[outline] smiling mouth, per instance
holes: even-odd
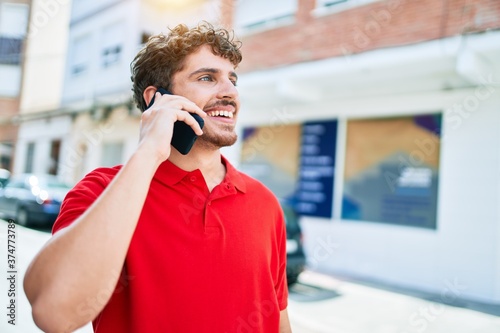
[[[211,117],[220,117],[229,118],[233,118],[233,112],[221,110],[214,110],[216,111],[211,111],[207,112],[207,115]]]

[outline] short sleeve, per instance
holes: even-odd
[[[69,191],[64,199],[58,216],[52,228],[52,234],[54,234],[60,230],[70,225],[89,208],[95,200],[101,195],[104,190],[121,168],[121,166],[110,168],[98,168],[88,174]]]
[[[286,229],[283,211],[279,209],[277,225],[278,231],[277,229],[278,251],[279,264],[278,271],[278,278],[275,284],[275,289],[279,307],[280,311],[286,309],[288,304],[288,287],[286,275],[287,258],[286,245]]]

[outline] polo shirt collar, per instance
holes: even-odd
[[[226,168],[226,174],[225,178],[223,182],[232,183],[235,187],[237,189],[241,192],[245,193],[246,191],[246,184],[241,174],[225,157],[221,155],[221,159]]]
[[[186,171],[180,168],[167,159],[159,167],[155,174],[154,178],[169,186],[173,186],[181,181],[188,175],[194,172],[202,174],[199,169],[191,171]],[[221,162],[225,165],[226,169],[226,175],[222,183],[228,183],[232,184],[241,192],[246,193],[246,184],[241,174],[225,157],[221,155]]]
[[[166,160],[159,166],[154,176],[158,180],[163,183],[169,186],[173,186],[179,182],[191,172],[189,172],[184,170],[178,167],[170,161]]]

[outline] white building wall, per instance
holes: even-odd
[[[220,8],[219,1],[207,1],[200,5],[185,4],[177,8],[171,4],[163,4],[156,2],[129,0],[127,1],[108,1],[102,4],[95,1],[76,1],[74,5],[70,38],[68,59],[65,74],[65,85],[63,100],[63,105],[80,105],[87,107],[93,103],[118,103],[131,96],[130,65],[140,47],[142,33],[154,34],[167,31],[167,27],[172,27],[181,22],[193,25],[203,19],[208,20],[217,20],[220,15]],[[114,38],[122,41],[122,50],[119,62],[109,67],[102,67],[102,50],[106,40],[105,29],[114,24],[120,24],[121,28]],[[88,47],[86,51],[88,59],[88,70],[77,75],[71,74],[72,60],[75,56],[75,41],[84,36],[89,38]],[[90,17],[79,12],[86,13],[94,13]],[[101,8],[97,12],[96,8]]]
[[[50,156],[51,142],[55,140],[59,140],[63,141],[68,138],[71,128],[71,117],[63,116],[53,118],[30,121],[25,123],[19,128],[18,141],[15,159],[19,162],[15,164],[14,169],[15,174],[24,172],[26,165],[26,156],[28,143],[35,142],[35,152],[33,166],[33,173],[48,173],[50,166]]]
[[[19,140],[19,136],[18,138],[17,145],[15,151],[15,160],[18,162],[14,164],[12,171],[13,174],[16,174],[21,173],[25,171],[27,148],[27,143],[28,142]]]
[[[56,110],[60,105],[63,82],[64,63],[68,34],[68,29],[70,6],[70,2],[48,2],[40,0],[33,0],[31,11],[31,18],[27,40],[25,56],[25,66],[20,104],[20,112],[21,116],[31,113]],[[20,124],[14,169],[14,173],[20,173],[25,171],[27,160],[27,145],[32,141],[35,146],[33,161],[33,173],[48,173],[51,165],[50,152],[52,140],[64,140],[71,128],[71,120],[69,116],[37,120],[25,121]]]
[[[24,73],[20,106],[21,113],[52,110],[57,109],[60,105],[63,83],[64,67],[66,55],[70,7],[70,0],[61,5],[55,1],[49,4],[45,1],[38,0],[32,1],[30,29],[27,39],[24,68]]]
[[[445,115],[440,169],[439,206],[437,230],[426,230],[367,222],[349,222],[336,219],[332,221],[302,217],[302,223],[309,263],[312,268],[382,281],[404,286],[410,286],[439,293],[444,292],[452,284],[456,284],[461,297],[466,297],[484,301],[500,301],[497,283],[499,277],[497,264],[500,260],[497,249],[499,220],[497,207],[500,197],[498,192],[500,160],[497,153],[500,145],[500,114],[495,110],[500,104],[500,93],[479,108],[477,112],[454,131]],[[415,112],[420,112],[419,97],[408,98],[408,103],[415,106]],[[436,99],[436,108],[428,111],[446,107]],[[337,161],[337,165],[344,163],[342,158]],[[374,112],[373,117],[379,116]]]
[[[72,15],[72,21],[78,21],[83,19],[89,16],[93,16],[97,13],[118,3],[130,2],[135,0],[74,0],[72,6],[71,17]]]
[[[243,104],[239,127],[289,124],[321,119],[339,119],[334,198],[334,215],[332,219],[301,217],[309,268],[435,292],[447,301],[457,297],[500,303],[500,220],[498,204],[500,200],[500,86],[497,78],[499,64],[494,63],[489,72],[473,71],[477,68],[472,65],[465,79],[455,65],[462,56],[458,43],[452,49],[446,40],[362,54],[348,59],[340,59],[273,70],[240,75],[239,85]],[[363,221],[352,222],[341,219],[340,211],[344,175],[346,123],[349,119],[412,115],[443,112],[437,227],[432,230]],[[481,77],[491,82],[483,86],[470,80],[474,77],[481,83]],[[238,157],[239,147],[229,149],[229,155]],[[454,109],[455,104],[462,106],[461,114]],[[472,37],[468,46],[477,45]],[[493,34],[489,44],[497,37]]]
[[[168,29],[182,23],[192,27],[203,20],[216,24],[220,22],[221,18],[222,0],[206,0],[202,1],[193,0],[180,2],[176,5],[172,3],[164,3],[163,5],[157,2],[150,2],[144,1],[140,8],[139,22],[142,29],[148,33],[156,34],[162,32],[167,33]]]
[[[496,277],[495,281],[496,281],[494,297],[496,299],[500,299],[500,260],[498,260],[500,257],[500,240],[500,225],[500,205],[497,205],[497,211],[495,220],[496,222],[496,239],[495,243],[496,249],[496,254],[497,260],[495,261],[494,266],[496,266]],[[500,196],[500,182],[497,182],[497,195]],[[497,155],[500,161],[500,146],[497,150]],[[499,175],[500,173],[500,164],[496,170],[496,174]]]
[[[139,118],[131,117],[128,116],[128,110],[124,108],[117,108],[106,121],[101,124],[100,129],[102,136],[101,143],[98,145],[99,149],[97,149],[92,164],[89,165],[89,171],[102,165],[103,155],[102,148],[104,144],[111,143],[122,143],[123,145],[122,161],[120,163],[127,161],[136,149],[139,141]]]
[[[150,34],[165,32],[179,22],[184,22],[192,25],[203,19],[211,20],[220,17],[220,0],[181,2],[174,4],[151,1],[128,0],[124,1],[91,1],[75,1],[72,12],[68,58],[66,63],[64,91],[62,99],[63,107],[81,111],[75,118],[73,133],[69,140],[63,144],[66,152],[63,161],[64,178],[72,182],[76,182],[93,169],[102,166],[104,145],[114,143],[123,143],[122,163],[126,161],[136,149],[139,137],[139,119],[135,116],[130,117],[127,110],[116,106],[131,100],[131,95],[130,64],[141,47],[141,38],[143,33]],[[103,46],[111,40],[106,35],[106,29],[113,25],[121,25],[121,29],[112,35],[114,39],[123,41],[120,61],[108,67],[102,67]],[[87,70],[75,75],[71,73],[72,64],[80,52],[74,48],[79,38],[88,37],[88,47],[84,48],[88,66]],[[87,111],[106,106],[113,109],[108,119],[102,119],[92,111],[88,115]]]
[[[500,114],[498,110],[500,103],[500,87],[495,87],[496,93],[480,104],[476,111],[454,128],[450,125],[445,128],[449,132],[443,145],[442,178],[441,213],[443,240],[440,244],[439,253],[443,253],[444,258],[438,258],[441,273],[454,274],[463,278],[465,284],[471,287],[463,293],[500,301],[500,297],[495,289],[495,282],[500,276],[496,275],[495,265],[500,259],[495,252],[495,245],[499,240],[495,232],[500,222],[495,208],[500,200],[497,185],[500,181],[498,170],[500,162],[497,152],[500,142]],[[474,96],[472,92],[457,102],[462,103],[470,96]]]
[[[0,77],[2,78],[0,81],[0,96],[9,97],[17,97],[19,93],[21,82],[21,70],[20,66],[16,65],[0,65]]]
[[[76,104],[89,106],[103,96],[113,94],[119,94],[104,102],[111,103],[117,103],[126,99],[130,94],[130,63],[140,41],[140,31],[134,31],[133,18],[137,12],[136,2],[132,1],[122,1],[117,5],[106,9],[71,26],[67,64],[65,72],[65,85],[63,95],[63,105]],[[122,26],[121,33],[115,37],[123,42],[119,62],[105,68],[102,65],[103,30],[111,24],[118,24]],[[71,74],[73,60],[76,56],[75,41],[85,36],[89,37],[88,47],[85,52],[88,59],[88,66],[87,70],[77,75]]]
[[[66,181],[71,183],[75,183],[80,180],[83,176],[98,167],[102,166],[103,145],[110,143],[123,143],[123,162],[128,160],[137,147],[139,139],[139,119],[135,117],[130,117],[126,108],[121,107],[114,110],[107,119],[95,120],[88,114],[81,114],[75,119],[72,132],[66,141],[62,150],[63,154],[61,157],[61,173]]]
[[[20,3],[11,3],[2,1],[0,4],[0,36],[8,38],[22,39],[26,36],[27,26],[26,22],[29,14],[29,5]],[[19,95],[21,83],[22,69],[20,64],[0,64],[0,96],[7,97],[16,97]]]

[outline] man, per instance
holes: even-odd
[[[235,125],[240,109],[235,69],[241,60],[239,46],[226,31],[204,23],[193,29],[180,25],[171,30],[168,36],[159,35],[151,38],[132,63],[133,96],[142,110],[139,145],[129,161],[122,166],[96,169],[85,177],[66,197],[53,230],[54,236],[34,259],[26,274],[24,288],[31,304],[35,323],[45,332],[70,332],[93,320],[94,332],[214,332],[290,332],[287,310],[286,257],[286,235],[282,211],[276,198],[260,183],[237,171],[221,155],[219,149],[236,142]],[[186,122],[199,136],[190,152],[184,156],[169,145],[175,121]],[[202,130],[190,113],[203,117],[205,125]],[[173,95],[161,95],[155,91],[160,87],[168,89]],[[145,110],[154,95],[153,106]]]

